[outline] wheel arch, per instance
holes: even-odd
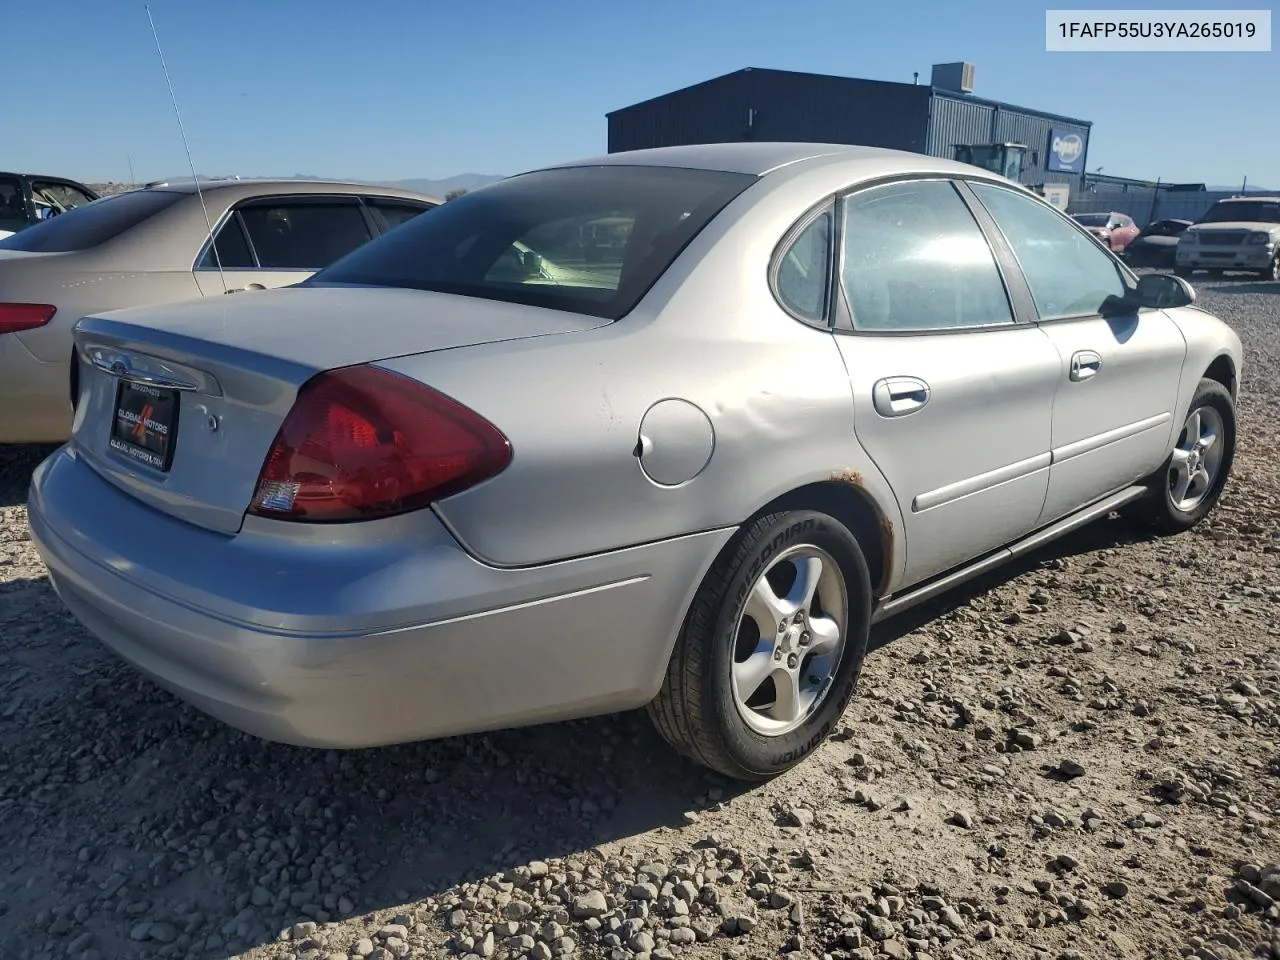
[[[874,594],[873,601],[886,594],[894,572],[895,551],[898,540],[893,521],[861,483],[859,475],[854,471],[844,471],[827,480],[809,483],[791,490],[766,503],[744,522],[743,527],[759,516],[784,510],[815,509],[828,514],[848,527],[858,541],[866,559]]]
[[[1238,379],[1234,362],[1228,354],[1222,352],[1208,366],[1202,374],[1202,379],[1210,379],[1220,383],[1227,389],[1233,400],[1238,400]]]

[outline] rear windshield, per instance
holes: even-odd
[[[1280,202],[1270,201],[1231,201],[1217,203],[1201,218],[1200,223],[1228,222],[1232,221],[1274,223],[1280,223]]]
[[[110,240],[180,200],[185,195],[177,192],[138,190],[109,196],[75,208],[32,226],[13,236],[0,241],[0,248],[34,252],[66,252],[90,249]]]
[[[741,174],[678,168],[603,165],[542,171],[516,176],[452,200],[361,247],[314,276],[306,285],[333,283],[402,287],[519,303],[617,319],[629,312],[693,237],[756,177]]]

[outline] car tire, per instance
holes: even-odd
[[[1260,276],[1264,279],[1274,282],[1280,282],[1280,250],[1278,250],[1269,268],[1260,272]]]
[[[1161,534],[1174,534],[1190,529],[1202,521],[1218,502],[1233,467],[1236,441],[1235,405],[1230,393],[1221,383],[1207,378],[1201,380],[1190,404],[1174,449],[1159,471],[1148,478],[1149,494],[1136,503],[1126,514],[1145,523]],[[1179,483],[1198,466],[1205,466],[1207,479],[1199,489],[1194,481],[1179,498]],[[1207,448],[1201,446],[1205,435],[1216,435]],[[1198,452],[1194,458],[1188,460],[1188,454],[1195,447]]]
[[[867,649],[872,595],[867,562],[856,537],[841,523],[820,511],[800,510],[768,514],[748,523],[712,566],[696,594],[671,657],[663,688],[647,710],[658,731],[682,755],[730,778],[756,782],[767,780],[793,768],[820,745],[835,727],[855,691]],[[795,603],[808,584],[812,603]]]

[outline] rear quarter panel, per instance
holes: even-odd
[[[30,301],[51,303],[57,306],[57,312],[48,325],[16,335],[31,352],[42,361],[66,363],[71,355],[73,327],[81,317],[117,309],[146,306],[199,298],[201,294],[190,271],[148,272],[130,272],[123,270],[84,270],[68,264],[68,270],[47,269],[28,281],[20,280],[16,287]]]
[[[855,484],[880,507],[887,530],[902,529],[888,485],[855,441],[851,385],[832,334],[793,320],[775,303],[766,278],[774,245],[801,214],[843,182],[831,173],[786,183],[766,192],[751,188],[700,234],[629,317],[596,330],[402,358],[382,364],[420,379],[477,410],[504,431],[513,445],[513,463],[500,476],[437,505],[438,512],[468,549],[489,564],[530,565],[740,524],[768,502],[807,483],[832,481]],[[677,486],[660,486],[646,477],[635,456],[642,418],[654,403],[670,398],[686,400],[704,413],[713,433],[711,460],[694,478]]]

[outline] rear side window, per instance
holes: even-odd
[[[513,177],[457,198],[383,236],[313,277],[308,283],[348,283],[411,288],[532,305],[615,319],[627,314],[699,231],[757,178],[738,173],[652,166],[603,165],[545,170]]]
[[[388,231],[397,227],[423,213],[433,208],[431,205],[410,203],[391,199],[375,197],[365,197],[366,204],[373,211],[375,219],[379,221],[384,231]]]
[[[15,178],[0,178],[0,230],[17,232],[28,226],[28,220],[20,182]]]
[[[327,266],[370,240],[371,235],[359,203],[354,199],[337,199],[320,202],[285,200],[243,207],[239,212],[262,269],[293,270],[317,270]]]
[[[0,249],[11,249],[32,252],[69,252],[90,249],[113,239],[182,199],[185,195],[181,193],[156,190],[138,190],[109,196],[75,208],[33,226],[0,242]]]
[[[776,292],[783,305],[795,316],[816,325],[825,325],[827,314],[833,215],[830,210],[825,210],[796,236],[778,262],[776,269]]]
[[[250,269],[256,266],[253,256],[245,237],[238,213],[233,213],[222,226],[218,233],[214,244],[209,247],[200,263],[201,269]],[[218,259],[215,259],[215,246]]]
[[[857,330],[898,333],[1008,325],[1015,321],[996,260],[976,220],[951,183],[943,181],[917,181],[875,187],[852,194],[844,203],[844,250],[841,278]]]

